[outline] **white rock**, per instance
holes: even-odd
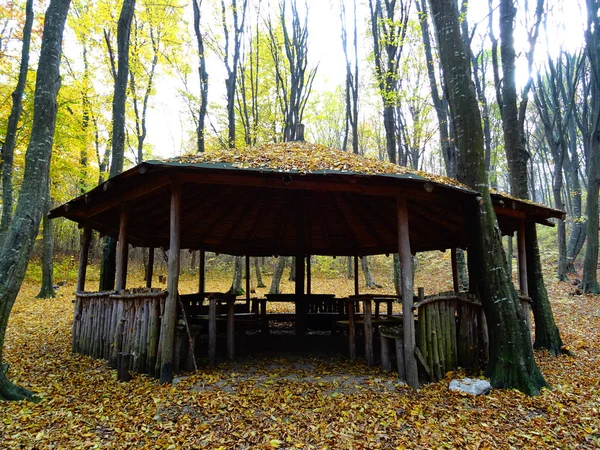
[[[449,389],[452,391],[464,392],[473,395],[477,395],[486,394],[490,391],[491,387],[489,381],[480,379],[475,379],[466,378],[458,380],[452,380],[449,385]]]

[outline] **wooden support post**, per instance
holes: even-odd
[[[245,263],[246,285],[246,302],[248,306],[248,308],[250,304],[251,286],[250,280],[251,282],[250,273],[250,256],[246,254],[245,259]]]
[[[452,277],[453,281],[453,288],[455,293],[459,293],[460,291],[460,287],[458,270],[457,253],[457,249],[452,247],[451,252]]]
[[[415,330],[413,314],[413,288],[412,265],[412,256],[410,247],[410,243],[407,202],[405,198],[397,198],[398,245],[398,250],[400,263],[402,287],[404,348],[404,361],[406,378],[407,384],[417,390],[419,386],[417,363],[415,354],[416,342]]]
[[[355,332],[354,313],[354,302],[350,300],[347,305],[348,313],[348,328],[349,350],[349,356],[351,360],[356,360]]]
[[[359,269],[358,256],[354,256],[354,295],[359,295]]]
[[[267,304],[267,300],[265,299],[260,299],[260,311],[261,333],[265,335],[269,335],[269,325],[266,308]]]
[[[118,380],[122,382],[127,382],[131,380],[131,376],[129,370],[131,359],[131,354],[127,353],[120,352],[117,356],[117,362]]]
[[[146,274],[146,287],[151,289],[152,285],[153,272],[154,260],[154,247],[149,247],[148,250],[148,258]]]
[[[372,298],[367,298],[363,300],[363,319],[364,330],[365,352],[365,358],[368,366],[374,366],[375,362],[374,354],[373,341],[373,335],[372,312]]]
[[[92,229],[88,226],[84,227],[84,228],[80,252],[78,276],[76,292],[84,292],[85,288],[86,274],[88,262],[89,250],[90,245],[91,241],[91,235]]]
[[[234,361],[235,357],[235,299],[227,300],[227,347],[228,357],[229,361]]]
[[[311,285],[312,281],[311,268],[311,255],[308,255],[306,259],[306,291],[307,295],[311,295],[311,290],[312,286]]]
[[[380,337],[381,351],[381,366],[382,370],[387,371],[391,371],[392,367],[390,353],[389,338],[382,336]]]
[[[170,383],[173,378],[173,358],[175,334],[175,327],[177,319],[177,307],[178,285],[180,270],[180,232],[181,210],[181,190],[179,184],[173,183],[171,187],[170,214],[170,241],[169,246],[168,269],[167,288],[168,294],[165,303],[161,329],[161,358],[160,383]]]
[[[201,299],[202,304],[204,300],[205,288],[205,277],[206,255],[204,250],[200,250],[199,253],[199,292]]]
[[[217,335],[217,322],[216,318],[217,312],[217,302],[216,298],[210,297],[209,300],[209,321],[208,336],[209,340],[208,345],[208,361],[209,365],[216,365],[216,357]]]
[[[527,264],[526,251],[525,224],[524,220],[520,220],[517,236],[518,242],[518,253],[519,263],[518,267],[519,271],[519,284],[521,295],[529,297],[528,286]],[[531,331],[531,311],[530,313],[531,305],[527,302],[522,302],[522,307],[528,329]]]
[[[117,255],[117,264],[115,288],[117,292],[125,289],[126,285],[127,266],[128,258],[127,226],[128,224],[128,212],[124,203],[121,208]]]
[[[302,336],[305,334],[307,325],[307,315],[308,311],[307,304],[307,300],[304,294],[304,280],[305,274],[304,255],[297,255],[296,258],[295,286],[296,322],[296,336]]]

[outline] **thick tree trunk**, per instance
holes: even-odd
[[[281,280],[287,261],[287,257],[280,256],[276,262],[272,280],[271,285],[269,291],[270,294],[280,294],[280,284]]]
[[[296,272],[296,257],[292,257],[291,259],[290,272],[289,281],[293,282],[294,280],[295,282]]]
[[[520,111],[517,105],[515,70],[515,54],[513,30],[516,12],[514,4],[511,0],[501,0],[500,7],[500,17],[501,53],[503,74],[502,95],[501,105],[506,157],[508,162],[511,190],[512,194],[519,198],[529,200],[527,168],[528,154],[525,148],[524,123],[524,118],[530,84],[526,86],[520,106]],[[526,240],[531,259],[526,263],[532,267],[528,271],[528,291],[533,303],[534,315],[536,322],[536,334],[540,333],[540,339],[536,338],[537,348],[546,348],[552,352],[562,346],[562,341],[554,320],[553,314],[544,283],[537,241],[537,236],[535,229],[530,235],[531,240]],[[566,248],[564,236],[564,221],[559,220],[559,277],[566,277]],[[558,165],[558,178],[562,181],[562,161],[559,155],[555,162],[555,169]],[[531,58],[535,41],[530,37],[530,53],[528,57]],[[535,383],[535,374],[532,372],[531,380]],[[535,14],[540,14],[539,3]],[[509,279],[512,279],[512,272],[508,272]],[[539,18],[535,27],[539,25]],[[490,335],[490,342],[494,341]],[[540,319],[539,325],[536,319]],[[564,160],[564,150],[562,154]]]
[[[129,73],[129,54],[130,32],[135,6],[135,0],[124,0],[119,17],[117,34],[118,54],[118,70],[115,82],[112,107],[112,141],[110,174],[111,178],[122,172],[124,163],[125,129],[125,120],[127,88]],[[103,243],[101,267],[100,290],[114,290],[116,263],[116,239],[110,236],[105,236]]]
[[[26,5],[26,17],[23,32],[21,59],[18,79],[16,88],[12,94],[12,108],[9,117],[4,142],[2,146],[1,153],[2,183],[2,212],[0,224],[0,244],[2,243],[11,222],[13,209],[13,190],[12,181],[14,152],[19,121],[22,109],[22,99],[26,84],[27,75],[29,66],[29,53],[32,27],[34,18],[33,7],[33,0],[27,0]]]
[[[42,258],[42,282],[41,289],[36,298],[41,298],[45,299],[50,298],[54,298],[55,294],[53,284],[53,253],[54,245],[52,221],[47,217],[48,213],[51,208],[51,202],[49,185],[46,194],[44,209],[42,217],[43,238],[42,247],[43,245]]]
[[[526,250],[527,272],[527,284],[530,297],[536,299],[532,304],[535,323],[535,337],[534,348],[539,349],[547,349],[552,355],[556,356],[565,351],[561,337],[553,316],[551,306],[542,304],[543,301],[549,302],[548,296],[541,272],[542,272],[542,266],[540,261],[537,237],[536,225],[532,223],[527,223],[525,229],[525,238],[527,243]]]
[[[365,286],[368,288],[373,289],[381,286],[378,286],[373,277],[369,264],[368,256],[363,256],[361,259],[361,264],[365,280]]]
[[[208,97],[208,74],[206,71],[206,63],[203,36],[200,29],[200,22],[201,16],[199,0],[193,0],[194,22],[194,29],[196,37],[198,50],[199,62],[198,70],[200,86],[200,104],[197,127],[197,150],[200,154],[205,151],[205,119],[207,111]]]
[[[263,281],[259,259],[260,258],[256,257],[252,259],[254,259],[254,264],[257,282],[257,288],[262,288],[266,287]]]
[[[3,361],[3,350],[8,319],[24,277],[27,265],[40,224],[48,182],[50,161],[56,120],[57,105],[56,98],[60,85],[60,74],[59,70],[62,53],[62,36],[67,14],[70,4],[70,0],[51,0],[45,18],[42,44],[38,66],[31,137],[25,157],[25,170],[19,198],[13,220],[8,230],[0,252],[0,361]],[[32,393],[9,382],[4,365],[0,371],[0,399],[12,400],[33,399]]]
[[[236,296],[244,294],[245,292],[242,286],[243,270],[243,258],[240,256],[235,256],[234,261],[234,273],[233,277],[232,284],[229,289],[228,293],[236,294]]]
[[[442,68],[447,87],[458,146],[458,180],[481,192],[481,200],[466,211],[467,225],[469,229],[469,265],[472,285],[476,287],[485,313],[488,326],[490,348],[487,372],[494,387],[505,388],[516,388],[530,395],[537,395],[542,387],[548,386],[535,362],[530,336],[517,294],[509,278],[497,220],[490,196],[485,165],[483,134],[479,109],[474,87],[470,74],[467,52],[461,38],[457,6],[454,0],[431,0],[431,4]]]
[[[575,273],[575,268],[574,263],[583,246],[585,239],[585,233],[586,219],[582,215],[582,192],[579,177],[579,171],[580,167],[579,158],[577,147],[577,139],[575,126],[575,122],[573,119],[569,125],[570,140],[569,145],[571,157],[570,159],[569,176],[571,183],[572,208],[571,219],[572,224],[571,231],[567,244],[567,265],[566,269],[567,273]]]

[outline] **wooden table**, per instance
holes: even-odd
[[[268,333],[268,323],[266,311],[266,302],[285,302],[294,303],[295,307],[296,321],[295,320],[296,335],[300,336],[305,334],[307,326],[307,321],[308,307],[311,301],[315,300],[320,301],[334,300],[335,296],[334,294],[304,294],[300,295],[292,294],[266,294],[266,299],[260,299],[261,307],[261,319],[263,332]]]
[[[227,354],[230,361],[234,360],[235,356],[235,303],[236,297],[234,294],[210,292],[205,294],[209,301],[209,322],[208,333],[209,337],[208,356],[208,361],[209,365],[214,365],[216,361],[217,333],[217,303],[227,303]]]
[[[373,325],[391,324],[393,320],[388,318],[384,319],[379,317],[378,310],[375,319],[373,318],[372,305],[374,298],[382,299],[380,301],[390,302],[393,296],[376,296],[368,294],[354,295],[346,298],[348,315],[348,335],[349,355],[351,359],[356,359],[355,328],[360,321],[355,320],[355,305],[362,303],[363,307],[363,317],[362,321],[364,330],[365,348],[365,357],[366,361],[369,366],[374,366],[375,362],[374,354],[373,333]],[[391,303],[388,303],[388,312],[391,312]]]

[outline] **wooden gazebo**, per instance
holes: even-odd
[[[84,235],[77,292],[81,295],[98,295],[84,292],[86,264],[91,230],[118,238],[116,294],[126,289],[127,245],[168,249],[168,280],[163,312],[158,306],[140,307],[149,325],[154,320],[154,332],[145,331],[135,338],[148,342],[153,339],[154,350],[147,350],[147,366],[159,360],[161,382],[172,380],[178,287],[180,249],[190,249],[249,256],[275,255],[296,256],[296,295],[303,295],[305,287],[304,259],[310,255],[354,256],[399,253],[402,276],[404,359],[407,382],[415,387],[418,383],[413,312],[412,254],[422,251],[467,248],[468,236],[464,212],[478,202],[480,194],[454,180],[304,142],[290,142],[237,150],[225,150],[158,161],[144,162],[107,181],[90,191],[51,211],[50,218],[64,217],[77,222],[84,230]],[[495,193],[493,198],[502,234],[518,233],[522,293],[527,296],[524,229],[525,221],[549,225],[548,219],[565,216],[563,212]],[[97,351],[99,357],[113,358],[115,338],[109,335]],[[123,309],[113,308],[106,315],[104,330],[114,330]]]

